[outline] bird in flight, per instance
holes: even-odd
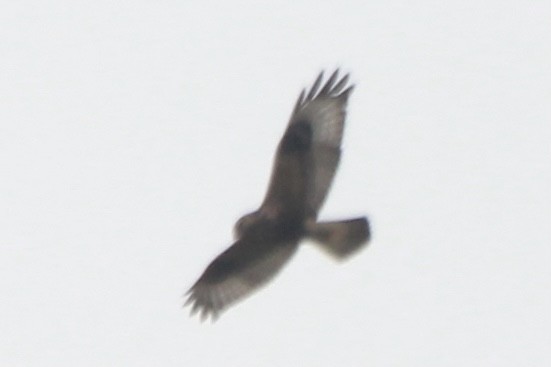
[[[370,227],[366,216],[338,221],[318,221],[318,214],[327,196],[341,156],[341,148],[347,101],[354,87],[348,83],[349,75],[340,76],[337,68],[323,84],[323,71],[308,90],[303,90],[296,103],[285,132],[277,148],[270,182],[265,198],[258,210],[245,215],[236,222],[234,229],[235,242],[212,261],[187,294],[186,305],[191,305],[191,314],[199,312],[202,320],[211,317],[213,321],[228,307],[241,300],[271,280],[292,257],[303,239],[311,239],[336,259],[344,259],[365,245],[370,240]]]

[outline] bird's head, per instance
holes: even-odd
[[[262,215],[257,211],[246,214],[243,216],[235,223],[234,228],[234,239],[238,239],[242,238],[244,234],[248,232],[256,224],[262,220]]]

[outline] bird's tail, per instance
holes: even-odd
[[[370,230],[369,223],[366,217],[361,217],[341,221],[321,222],[310,223],[307,227],[308,237],[312,239],[318,243],[322,249],[326,251],[335,258],[341,260],[346,258],[354,253],[365,245],[370,240]]]

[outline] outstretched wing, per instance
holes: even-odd
[[[300,208],[307,217],[316,217],[328,193],[339,162],[346,110],[347,100],[354,86],[348,84],[348,75],[340,77],[337,69],[322,86],[323,72],[319,75],[309,91],[303,90],[297,101],[285,133],[279,145],[275,160],[274,168],[270,185],[265,201],[264,209],[269,210],[278,206],[295,204],[294,211]]]
[[[346,114],[346,108],[348,97],[353,89],[353,85],[348,84],[349,74],[339,77],[339,72],[337,68],[320,89],[323,78],[322,71],[307,94],[304,90],[298,99],[288,127],[306,122],[311,126],[312,134],[312,141],[310,150],[306,193],[307,192],[306,204],[309,215],[316,216],[324,202],[332,183],[340,159],[342,139]]]
[[[193,314],[200,311],[202,320],[211,317],[215,319],[229,306],[249,295],[272,279],[292,256],[297,248],[297,242],[290,242],[258,243],[258,238],[245,238],[239,240],[216,258],[210,264],[201,276],[188,292],[188,298],[185,305],[191,304]]]

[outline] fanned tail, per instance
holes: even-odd
[[[321,248],[337,259],[342,260],[353,254],[368,243],[371,235],[370,230],[369,223],[366,217],[361,217],[340,221],[318,222],[307,225],[308,236],[319,244]]]

